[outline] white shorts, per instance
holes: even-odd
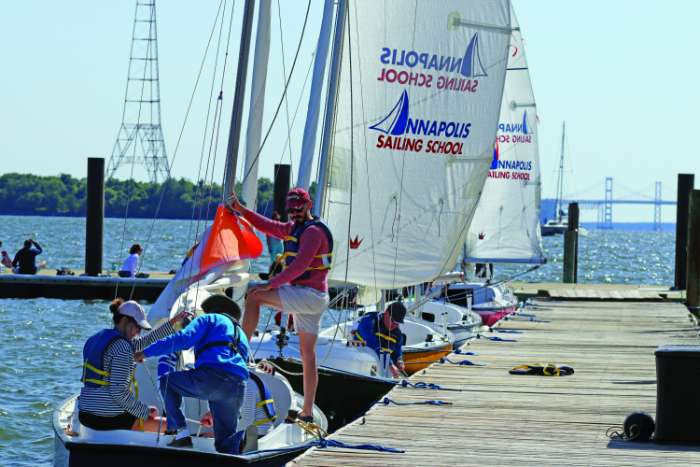
[[[320,322],[321,316],[328,306],[329,300],[329,294],[310,287],[285,285],[278,289],[278,293],[285,312],[292,313],[294,317],[294,326],[296,330],[309,333],[318,334],[320,327]]]

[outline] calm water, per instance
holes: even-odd
[[[2,358],[0,362],[0,387],[4,388],[5,397],[0,398],[0,466],[30,466],[51,464],[53,453],[52,410],[62,400],[79,390],[82,345],[87,337],[111,322],[106,302],[96,302],[38,299],[34,300],[0,300],[0,327],[3,331]],[[581,282],[671,284],[673,280],[674,232],[592,231],[580,240],[580,264],[579,277]],[[195,232],[204,229],[186,221],[159,221],[152,230],[150,220],[131,220],[124,225],[123,220],[107,219],[105,226],[105,268],[118,267],[132,242],[138,242],[145,246],[144,270],[169,270],[178,267],[183,253],[192,242]],[[11,255],[21,246],[22,240],[30,236],[40,242],[46,252],[40,256],[51,268],[66,267],[81,269],[83,265],[85,220],[76,218],[0,217],[0,240]],[[532,281],[559,281],[561,276],[563,241],[561,235],[543,239],[549,263],[521,279]],[[496,266],[496,276],[505,277],[527,269]],[[262,258],[254,265],[261,270],[266,267],[266,259]]]

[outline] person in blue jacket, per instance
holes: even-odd
[[[195,368],[191,370],[170,372],[160,380],[167,418],[167,434],[176,435],[168,446],[179,447],[192,447],[192,441],[181,406],[183,396],[207,400],[213,417],[216,451],[235,455],[241,452],[245,431],[237,432],[237,424],[249,374],[247,367],[249,355],[249,343],[238,322],[242,313],[237,304],[224,295],[213,295],[201,303],[205,314],[194,319],[182,330],[156,342],[134,357],[141,362],[144,358],[169,354],[194,347],[195,359]]]
[[[388,356],[390,360],[387,365],[393,376],[398,377],[406,372],[402,358],[403,336],[399,327],[404,321],[407,310],[402,302],[393,302],[388,305],[383,313],[368,312],[361,317],[352,333],[355,340],[363,343],[376,352],[384,365],[384,359]]]

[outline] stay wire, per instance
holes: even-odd
[[[307,26],[311,4],[311,0],[308,0],[304,21],[298,44],[289,74],[286,81],[283,91],[282,96],[279,101],[264,137],[250,165],[251,168],[246,171],[243,176],[241,182],[245,182],[250,175],[252,168],[255,164],[264,148],[273,128],[280,110],[284,102],[285,97],[287,94],[289,85],[294,72],[301,47]]]
[[[223,12],[221,16],[223,21],[225,12],[226,0],[222,0],[217,11],[215,19],[200,67],[182,126],[180,133],[180,138],[184,130],[202,73],[203,69],[210,46],[212,38],[215,32],[222,6],[223,4]],[[161,190],[157,206],[152,219],[144,249],[141,263],[137,269],[137,274],[141,270],[147,250],[147,246],[153,234],[155,226],[164,198],[167,187],[167,183],[161,184]],[[133,296],[137,281],[136,276],[132,280],[131,289],[129,294],[130,300]],[[234,0],[231,10],[231,19],[229,25],[229,35],[232,27],[233,13],[235,4]],[[177,148],[174,152],[170,167],[172,168],[176,157],[178,153]],[[198,205],[198,193],[196,193],[194,206]],[[197,236],[199,227],[198,221],[195,236]],[[203,153],[200,157],[200,165],[201,167],[201,160]],[[226,54],[228,54],[228,45]]]

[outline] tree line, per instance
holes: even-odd
[[[168,180],[161,184],[128,180],[109,179],[105,183],[105,217],[153,218],[158,209],[157,217],[171,219],[187,219],[204,217],[208,206],[211,218],[222,197],[222,186],[215,183],[193,182],[184,178]],[[0,215],[82,216],[86,216],[86,202],[87,182],[86,178],[75,178],[67,174],[61,174],[57,176],[39,176],[30,174],[8,173],[0,176]],[[273,181],[263,177],[258,180],[258,201],[259,211],[270,213],[273,197]],[[236,191],[240,193],[240,181],[236,186]]]

